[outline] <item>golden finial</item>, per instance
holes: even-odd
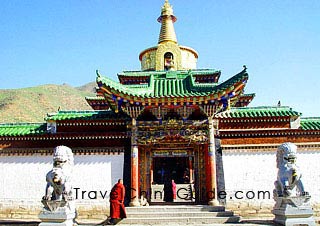
[[[176,43],[177,43],[176,35],[175,32],[173,24],[177,19],[176,18],[173,14],[173,10],[168,0],[165,0],[165,2],[161,10],[161,15],[158,19],[158,23],[159,21],[161,24],[161,28],[159,36],[159,40],[158,43],[160,43],[166,41],[172,41]]]

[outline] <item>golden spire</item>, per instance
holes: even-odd
[[[158,23],[159,21],[161,24],[161,28],[158,42],[159,44],[166,41],[171,41],[175,43],[177,43],[176,35],[175,32],[173,24],[177,19],[176,18],[173,14],[173,10],[168,0],[165,0],[165,2],[163,6],[161,11],[161,15],[158,19]]]

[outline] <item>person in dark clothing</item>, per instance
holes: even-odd
[[[170,178],[166,178],[165,182],[164,183],[164,201],[167,202],[173,202],[174,195],[173,191],[172,180]]]

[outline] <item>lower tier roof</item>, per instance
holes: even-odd
[[[288,107],[246,107],[242,108],[232,108],[228,111],[223,112],[218,114],[216,118],[218,120],[222,118],[226,119],[229,118],[255,118],[276,117],[280,117],[295,116],[299,117],[301,113],[294,111]],[[60,111],[54,114],[48,115],[47,120],[57,121],[64,120],[82,120],[86,121],[105,120],[131,120],[125,115],[113,113],[113,112],[109,110],[106,111]],[[29,136],[34,136],[48,134],[47,127],[47,123],[7,123],[5,124],[0,124],[0,137],[4,137]],[[300,122],[300,126],[297,130],[306,130],[311,131],[316,130],[320,130],[320,117],[313,117],[309,118],[301,118]],[[296,129],[292,129],[293,131],[297,131]]]
[[[268,117],[275,117],[294,116],[299,116],[302,114],[298,112],[287,106],[280,106],[282,107],[274,106],[260,106],[258,107],[246,107],[232,108],[229,110],[222,112],[217,115],[218,118],[247,118]]]

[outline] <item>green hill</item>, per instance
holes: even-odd
[[[90,110],[92,109],[85,100],[84,96],[95,96],[94,89],[96,84],[93,82],[77,88],[65,84],[63,85],[43,85],[34,87],[17,89],[4,89],[0,90],[0,123],[33,122],[43,122],[47,113],[59,111],[57,110]]]

